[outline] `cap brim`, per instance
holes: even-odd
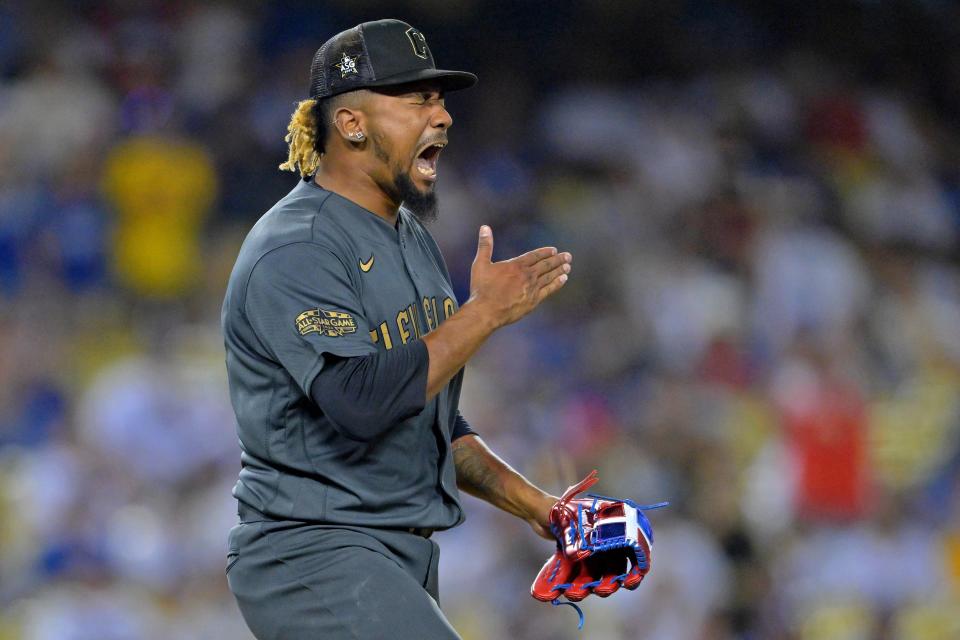
[[[422,81],[437,81],[444,92],[456,91],[469,88],[475,85],[478,80],[477,76],[469,72],[434,69],[422,69],[415,71],[407,72],[365,83],[361,88],[390,86]]]

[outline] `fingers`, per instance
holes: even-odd
[[[484,225],[480,227],[477,251],[474,263],[488,263],[492,262],[493,244],[493,236],[491,227]]]
[[[522,266],[527,267],[532,266],[543,260],[557,255],[557,249],[554,247],[542,247],[518,256],[515,260]]]
[[[542,288],[561,276],[562,275],[569,274],[571,269],[571,264],[564,263],[538,277],[538,286]]]
[[[571,270],[572,254],[565,252],[560,254],[555,247],[542,247],[505,261],[493,262],[493,232],[487,224],[479,228],[477,251],[471,270],[471,297],[475,296],[478,301],[485,300],[493,307],[498,308],[497,317],[504,318],[504,324],[515,322],[529,313],[541,302],[564,285]]]
[[[523,267],[532,268],[538,277],[552,270],[563,264],[571,264],[573,255],[568,252],[559,253],[555,247],[543,247],[520,255],[512,260]]]
[[[568,279],[568,275],[565,273],[561,273],[560,275],[546,285],[540,288],[537,294],[537,305],[541,302],[564,286]]]
[[[572,254],[564,252],[542,259],[533,265],[535,272],[539,276],[553,270],[565,264],[569,265],[572,261]]]
[[[566,282],[571,269],[572,255],[566,252],[562,253],[555,253],[555,249],[551,247],[546,247],[525,254],[518,259],[522,262],[527,262],[537,275],[537,284],[538,290],[536,303],[538,304],[561,288]]]

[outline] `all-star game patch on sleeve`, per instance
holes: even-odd
[[[369,337],[369,331],[356,288],[345,266],[331,250],[313,242],[296,242],[273,249],[261,258],[253,269],[247,284],[244,311],[259,340],[270,355],[288,371],[304,392],[308,394],[314,379],[323,366],[325,354],[347,357],[375,353],[376,349]]]
[[[320,332],[329,337],[336,337],[356,333],[356,321],[351,314],[339,311],[329,311],[319,308],[306,310],[297,316],[296,321],[297,329],[302,337],[312,332]]]

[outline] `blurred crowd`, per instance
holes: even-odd
[[[474,69],[482,83],[446,101],[456,123],[439,167],[442,216],[432,226],[463,299],[479,224],[492,224],[500,259],[546,243],[574,253],[569,285],[533,316],[496,334],[468,367],[461,411],[496,451],[546,489],[558,493],[595,467],[600,470],[599,492],[672,505],[650,514],[656,535],[652,572],[636,592],[585,601],[586,627],[578,633],[573,612],[533,601],[528,586],[551,549],[523,524],[469,497],[465,525],[436,535],[441,545],[441,605],[465,640],[575,638],[683,640],[940,640],[960,637],[960,37],[960,12],[954,3],[801,3],[779,16],[747,2],[558,3],[548,11],[523,3],[456,2],[262,3],[115,1],[0,4],[0,640],[250,639],[224,579],[227,531],[237,519],[230,491],[239,468],[239,452],[226,387],[219,313],[227,276],[247,228],[297,181],[275,167],[285,158],[284,129],[295,102],[304,97],[311,53],[330,35],[365,19],[398,16],[422,28],[441,67]],[[889,68],[877,69],[873,52],[890,51]]]

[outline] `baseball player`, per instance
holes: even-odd
[[[546,246],[502,262],[492,262],[493,232],[481,226],[467,302],[458,306],[441,252],[419,219],[435,214],[438,162],[453,120],[444,105],[444,93],[473,86],[474,74],[437,69],[423,33],[397,19],[364,23],[334,36],[316,52],[310,72],[310,98],[299,104],[288,127],[289,159],[281,167],[300,173],[299,184],[256,223],[243,244],[229,282],[222,313],[230,394],[237,418],[242,467],[233,494],[238,499],[240,523],[229,532],[228,583],[251,630],[258,639],[381,638],[421,640],[458,637],[438,607],[438,548],[430,534],[458,525],[463,519],[458,488],[528,521],[537,533],[549,539],[549,513],[557,498],[538,489],[492,453],[457,411],[464,364],[496,329],[520,319],[564,285],[571,267],[571,255]]]

